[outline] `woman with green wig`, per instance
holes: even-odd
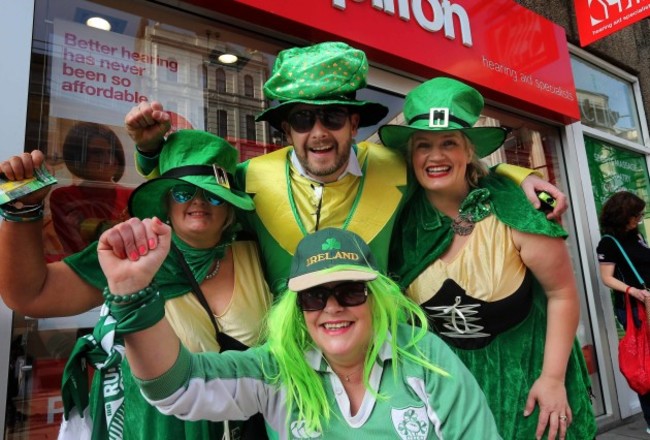
[[[264,345],[241,352],[191,354],[175,336],[166,318],[161,298],[151,280],[169,251],[171,229],[157,218],[143,220],[147,235],[159,245],[137,261],[117,258],[106,233],[99,239],[98,258],[109,284],[105,292],[106,305],[118,328],[125,333],[126,354],[145,398],[162,412],[184,419],[234,420],[246,419],[259,411],[264,415],[269,438],[288,439],[371,439],[500,439],[493,417],[475,380],[460,361],[440,339],[427,330],[425,315],[418,306],[403,296],[397,285],[377,271],[376,264],[366,243],[353,232],[328,227],[302,239],[293,257],[287,291],[283,293],[271,310],[267,320],[267,340]],[[155,318],[142,321],[142,315]]]

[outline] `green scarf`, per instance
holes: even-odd
[[[454,235],[451,225],[453,220],[440,212],[431,205],[424,190],[418,185],[402,212],[393,235],[390,257],[390,273],[403,288],[407,288],[420,273],[447,250],[453,239]],[[479,188],[472,190],[461,204],[460,215],[471,216],[475,223],[493,214],[502,222],[513,229],[523,232],[564,238],[568,235],[559,224],[547,220],[545,214],[536,210],[528,200],[522,190],[509,180],[502,177],[491,174],[479,180]]]
[[[223,258],[227,247],[231,245],[236,235],[236,228],[231,227],[223,232],[222,239],[216,246],[208,249],[197,249],[190,246],[172,233],[172,241],[182,253],[199,285],[204,280],[214,260]],[[171,250],[156,275],[154,280],[159,289],[161,295],[166,299],[174,298],[186,294],[193,289],[178,261],[178,255]],[[64,260],[80,277],[93,286],[101,290],[108,284],[99,264],[97,250],[97,241],[82,251],[68,257]]]
[[[101,310],[99,320],[92,333],[78,339],[66,364],[63,375],[61,391],[64,409],[64,418],[58,440],[87,438],[92,431],[92,439],[122,439],[124,416],[124,389],[120,365],[124,356],[125,350],[122,338],[116,336],[117,321],[108,313],[108,308],[104,305]],[[97,370],[99,388],[104,391],[100,394],[95,414],[89,414],[88,409],[89,402],[88,385],[88,364]],[[99,421],[105,418],[105,424]]]
[[[221,241],[218,245],[208,249],[197,249],[190,246],[182,240],[174,233],[172,236],[172,243],[179,249],[193,274],[198,284],[204,280],[212,264],[215,259],[223,259],[227,246],[231,245],[234,235],[228,235],[226,239]],[[165,300],[183,295],[193,289],[178,260],[181,257],[176,253],[172,249],[155,277],[155,283],[160,287],[160,291]]]
[[[111,310],[109,305],[105,304],[101,308],[100,317],[91,334],[78,338],[64,369],[61,390],[64,409],[64,418],[59,435],[58,440],[79,440],[83,439],[102,440],[121,440],[124,424],[124,396],[123,375],[121,364],[125,355],[123,335],[149,328],[164,317],[164,302],[157,294],[155,297],[122,306],[111,306],[117,310]],[[93,386],[98,386],[100,391],[94,415],[89,413],[88,368],[89,364],[96,370]]]

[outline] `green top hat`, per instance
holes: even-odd
[[[502,145],[507,135],[507,130],[502,127],[473,127],[479,118],[484,106],[484,99],[477,90],[461,82],[450,78],[439,77],[424,82],[407,94],[404,106],[404,115],[407,125],[384,125],[379,130],[379,135],[384,145],[394,149],[399,149],[406,154],[409,138],[417,131],[442,131],[461,130],[471,141],[475,147],[476,154],[481,158],[488,156]]]
[[[160,177],[153,179],[138,186],[129,198],[129,211],[133,217],[143,218],[156,216],[163,220],[167,220],[167,197],[170,190],[174,185],[185,183],[192,184],[221,198],[236,207],[245,210],[254,210],[254,202],[247,194],[230,188],[229,176],[234,174],[238,158],[238,151],[225,140],[207,132],[195,130],[181,130],[170,135],[164,143],[159,160]]]
[[[355,100],[356,91],[366,86],[368,63],[365,53],[341,42],[326,42],[302,48],[292,48],[284,50],[279,53],[274,65],[272,74],[264,86],[264,93],[267,99],[278,100],[279,104],[264,111],[257,117],[257,121],[267,121],[279,130],[282,122],[293,105],[301,103],[315,105],[341,105],[354,108],[360,115],[360,127],[370,126],[379,122],[388,112],[388,108],[378,103]]]
[[[335,281],[368,281],[376,279],[378,275],[378,271],[376,263],[370,249],[361,237],[352,232],[336,228],[326,228],[306,236],[299,242],[292,261],[288,286],[292,291],[301,291],[311,287]]]

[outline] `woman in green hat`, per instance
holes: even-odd
[[[230,187],[230,181],[238,159],[238,151],[223,139],[203,131],[181,130],[168,137],[160,155],[160,176],[137,187],[129,200],[129,210],[134,217],[112,229],[107,236],[119,257],[135,262],[158,245],[156,238],[132,240],[124,237],[140,237],[145,228],[143,219],[155,216],[171,225],[173,250],[154,277],[164,303],[165,313],[175,333],[192,352],[240,350],[257,344],[271,297],[264,279],[256,245],[252,242],[234,241],[237,226],[234,222],[236,210],[254,210],[254,203],[249,196]],[[120,438],[133,440],[180,439],[221,439],[224,435],[224,424],[204,421],[189,422],[161,414],[144,400],[131,375],[128,363],[123,359],[124,349],[120,334],[115,335],[115,324],[102,309],[99,322],[90,334],[77,341],[64,372],[62,387],[65,419],[59,439]],[[33,272],[34,282],[41,283],[38,296],[23,295],[22,303],[15,299],[12,305],[30,316],[61,316],[77,314],[103,303],[102,290],[106,282],[97,258],[97,242],[84,250],[60,262],[43,265],[43,270]],[[225,438],[266,438],[262,417],[261,425],[229,422]],[[39,151],[10,161],[14,176],[25,175],[25,169],[38,167],[43,158]],[[87,363],[96,369],[89,399],[87,383]],[[25,228],[39,226],[37,222],[25,219],[9,226]],[[256,427],[262,431],[246,432]],[[160,344],[170,343],[161,339]]]
[[[401,151],[406,157],[417,186],[398,223],[391,255],[392,269],[409,296],[424,308],[434,331],[447,341],[476,377],[487,397],[502,436],[507,439],[553,438],[582,440],[594,438],[596,427],[589,397],[589,379],[575,337],[579,316],[579,304],[570,260],[564,241],[565,231],[531,206],[520,189],[507,180],[488,174],[480,160],[500,147],[507,133],[501,127],[474,127],[485,104],[478,91],[458,81],[447,78],[436,78],[419,85],[407,95],[404,110],[406,125],[387,125],[380,128],[379,134],[384,144]]]

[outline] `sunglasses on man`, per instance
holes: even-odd
[[[297,292],[297,303],[302,311],[318,311],[324,309],[330,296],[334,296],[339,305],[345,307],[349,307],[361,305],[367,301],[368,292],[366,283],[362,282],[344,282],[333,287],[317,286]]]
[[[326,129],[335,131],[343,128],[349,118],[350,114],[347,108],[336,106],[322,106],[314,108],[304,109],[295,111],[288,116],[288,121],[293,130],[299,133],[306,133],[312,130],[315,124],[317,118]]]
[[[201,193],[201,197],[212,206],[218,206],[225,202],[224,200],[210,192],[204,190],[195,185],[187,184],[180,184],[173,186],[170,190],[170,194],[175,202],[181,204],[189,202],[194,199],[197,193]]]

